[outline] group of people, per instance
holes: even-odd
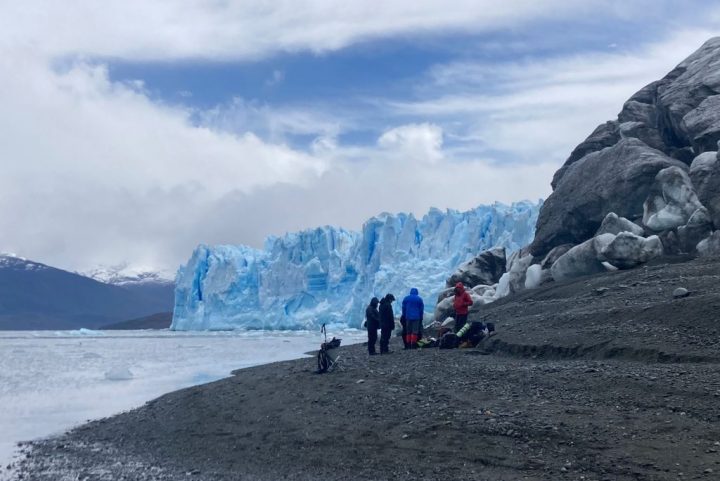
[[[390,292],[381,300],[374,296],[366,309],[366,320],[365,325],[368,332],[368,351],[371,356],[377,354],[375,349],[380,329],[380,355],[389,353],[389,343],[392,333],[395,328],[395,319],[392,304],[396,299]],[[417,288],[412,288],[409,294],[403,300],[400,321],[403,330],[402,334],[404,349],[416,349],[423,336],[424,301],[420,296]],[[455,331],[459,337],[475,335],[475,323],[467,323],[469,309],[474,302],[462,283],[458,282],[454,289],[453,307],[455,312]]]

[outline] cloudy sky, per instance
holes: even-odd
[[[327,224],[357,229],[366,218],[383,211],[423,213],[430,207],[466,209],[486,202],[546,198],[551,177],[573,148],[601,122],[615,117],[625,99],[644,85],[662,76],[711,36],[720,34],[720,10],[712,1],[420,0],[371,1],[367,0],[223,0],[1,1],[0,9],[0,249],[74,271],[123,262],[148,268],[174,270],[198,243],[245,243],[259,248],[267,235]]]

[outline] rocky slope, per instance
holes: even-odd
[[[712,38],[662,79],[643,88],[625,103],[617,119],[601,125],[583,142],[575,148],[562,168],[557,171],[552,182],[554,191],[540,209],[534,241],[508,258],[498,281],[495,267],[484,266],[480,259],[491,252],[482,253],[471,263],[461,266],[448,282],[459,279],[475,293],[474,300],[481,306],[512,293],[537,287],[551,281],[562,282],[579,277],[620,269],[631,269],[661,257],[682,255],[701,256],[720,255],[720,165],[718,143],[720,137],[720,91],[720,38]],[[453,314],[451,296],[436,306],[435,320],[440,321]]]
[[[624,104],[618,118],[601,125],[583,142],[575,148],[561,169],[555,174],[552,184],[554,190],[542,208],[538,219],[536,236],[529,250],[536,257],[542,257],[554,247],[567,243],[578,244],[592,237],[606,215],[611,212],[635,222],[641,222],[645,200],[658,172],[667,167],[676,166],[688,173],[694,160],[704,166],[694,169],[698,174],[693,180],[694,187],[703,205],[709,210],[716,228],[720,227],[720,165],[716,161],[717,143],[720,138],[720,57],[720,38],[713,38],[661,79],[641,89]]]

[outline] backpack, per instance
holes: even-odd
[[[428,348],[437,347],[438,344],[436,339],[432,338],[424,338],[419,340],[418,340],[417,344],[419,348]]]
[[[448,332],[442,336],[439,342],[439,349],[453,349],[458,347],[459,340],[456,334],[451,332]]]

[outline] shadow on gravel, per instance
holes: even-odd
[[[610,340],[587,346],[581,345],[570,347],[549,344],[539,345],[526,345],[509,343],[495,338],[479,348],[472,354],[482,354],[486,355],[497,354],[523,358],[558,360],[577,359],[600,360],[619,360],[666,363],[708,363],[720,361],[720,357],[693,355],[672,354],[649,348],[638,348],[626,346],[614,346]]]

